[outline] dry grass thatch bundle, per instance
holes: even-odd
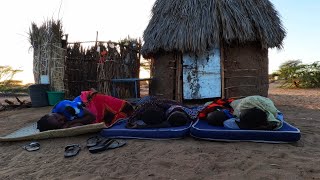
[[[254,41],[259,41],[264,48],[282,47],[282,42],[286,34],[285,30],[282,24],[278,14],[273,5],[269,0],[169,0],[157,0],[154,5],[152,11],[152,17],[144,33],[143,37],[145,42],[142,49],[142,54],[146,57],[151,54],[155,53],[162,50],[167,51],[176,51],[201,53],[210,48],[219,47],[221,41],[228,43],[242,43]]]
[[[29,40],[34,51],[33,67],[34,71],[34,75],[35,83],[39,84],[41,79],[41,75],[45,75],[49,77],[50,84],[52,90],[63,91],[64,89],[63,81],[64,71],[64,60],[65,50],[62,46],[62,36],[63,38],[62,24],[60,20],[54,21],[56,20],[46,20],[41,26],[37,26],[34,22],[31,24],[31,28],[29,30]]]
[[[33,49],[38,49],[40,45],[47,43],[61,43],[61,38],[63,37],[62,24],[60,20],[56,20],[56,21],[52,19],[53,20],[48,20],[44,22],[43,23],[41,26],[37,26],[37,24],[33,22],[31,23],[31,27],[29,30],[29,42],[30,42]]]

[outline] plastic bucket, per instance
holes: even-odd
[[[47,106],[49,105],[48,100],[47,93],[46,93],[49,89],[49,85],[47,84],[33,84],[35,85],[30,85],[28,88],[31,101],[32,105],[32,107],[40,107]]]
[[[64,100],[64,94],[65,94],[64,92],[54,91],[47,91],[49,105],[53,106],[54,105],[60,101]]]

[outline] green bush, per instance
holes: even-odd
[[[304,64],[304,68],[300,71],[298,72],[299,74],[300,86],[302,87],[311,88],[315,88],[320,87],[320,63],[319,61],[311,64],[305,65]]]
[[[289,87],[308,88],[315,88],[320,87],[320,61],[315,62],[310,64],[304,64],[299,60],[289,60],[281,65],[279,71],[276,73],[280,76],[279,77],[283,82],[282,87]]]

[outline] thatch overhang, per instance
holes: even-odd
[[[211,48],[219,46],[222,41],[226,43],[233,43],[260,42],[263,48],[282,48],[282,43],[286,33],[278,14],[273,5],[269,0],[156,0],[152,10],[152,16],[148,25],[143,34],[144,44],[142,48],[142,55],[147,58],[161,51],[173,52],[172,51],[201,53]]]

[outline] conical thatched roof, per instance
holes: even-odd
[[[142,49],[142,54],[146,57],[161,50],[170,51],[193,52],[200,53],[210,48],[219,46],[221,39],[227,43],[235,42],[240,43],[244,43],[250,41],[259,41],[264,48],[282,47],[282,42],[286,34],[278,14],[273,5],[269,0],[156,0],[152,10],[152,17],[144,33],[143,37],[145,42]]]

